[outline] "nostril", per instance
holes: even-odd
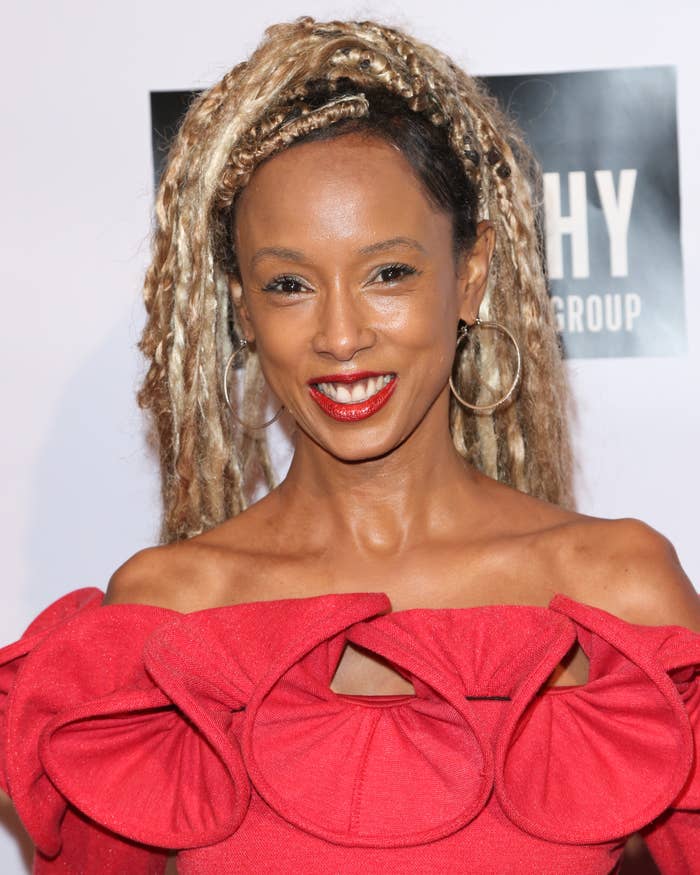
[[[354,328],[337,325],[317,331],[312,340],[312,350],[319,354],[329,354],[339,361],[350,361],[357,352],[371,348],[376,342],[376,334],[374,330],[368,327]]]

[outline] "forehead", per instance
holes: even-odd
[[[296,144],[270,158],[257,168],[239,199],[236,212],[236,237],[238,246],[244,250],[274,239],[276,243],[307,250],[316,245],[329,245],[337,242],[370,243],[377,237],[443,235],[451,229],[449,218],[435,208],[428,198],[422,183],[405,157],[397,147],[378,137],[354,133],[327,140]]]

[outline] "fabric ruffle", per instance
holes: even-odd
[[[34,619],[20,639],[0,650],[0,739],[7,740],[8,697],[15,683],[16,677],[28,653],[55,628],[78,612],[100,606],[104,594],[98,588],[82,588],[66,594],[47,607]],[[7,744],[0,742],[0,786],[6,794],[10,792],[7,780]]]
[[[700,636],[680,627],[646,627],[629,624],[599,609],[591,608],[560,595],[551,600],[550,608],[568,618],[590,663],[589,679],[583,686],[541,689],[541,685],[560,660],[550,653],[515,698],[498,741],[496,789],[506,816],[527,832],[547,840],[585,844],[607,841],[633,833],[669,807],[698,798],[695,774],[695,748],[698,742],[697,671],[700,661]]]
[[[385,593],[353,593],[251,603],[184,614],[142,605],[101,606],[102,591],[87,588],[60,598],[34,621],[21,640],[0,651],[1,777],[39,851],[52,856],[61,848],[61,823],[68,804],[119,836],[151,846],[175,849],[203,847],[231,836],[246,817],[252,786],[272,810],[295,827],[339,845],[385,848],[422,844],[454,833],[478,817],[493,792],[509,821],[532,836],[561,843],[588,844],[623,838],[670,809],[700,809],[700,781],[696,752],[700,743],[700,635],[678,626],[643,627],[557,594],[547,607],[509,606],[393,611]],[[348,641],[377,655],[413,684],[415,695],[371,698],[335,694],[329,687]],[[590,661],[590,679],[579,687],[545,687],[548,677],[577,639]]]

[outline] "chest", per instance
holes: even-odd
[[[405,557],[387,557],[369,560],[337,553],[332,563],[327,557],[307,558],[303,561],[273,560],[251,569],[243,578],[257,581],[255,588],[237,597],[242,601],[268,600],[283,597],[303,598],[330,592],[387,592],[396,611],[414,608],[458,608],[494,604],[528,604],[546,606],[555,591],[562,591],[561,578],[545,546],[506,541],[498,548],[481,549],[457,547],[416,551]],[[359,696],[413,694],[413,685],[378,655],[347,641],[331,683],[332,692]],[[583,685],[588,679],[589,661],[577,641],[553,671],[547,683],[553,686]],[[573,578],[570,568],[566,577]]]

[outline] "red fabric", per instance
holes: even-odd
[[[628,834],[642,830],[665,875],[700,872],[700,775],[696,753],[700,739],[700,636],[678,626],[639,627],[558,594],[547,607],[507,606],[393,611],[384,593],[354,593],[252,603],[187,614],[141,605],[101,606],[101,591],[92,588],[68,594],[40,615],[20,641],[0,651],[0,776],[38,850],[35,873],[163,873],[168,850],[177,851],[178,871],[186,875],[229,872],[274,873],[454,872],[607,875],[616,869]],[[354,697],[333,693],[330,683],[348,640],[384,658],[415,687],[416,696]],[[545,688],[544,682],[577,639],[591,661],[589,682],[579,687]]]

